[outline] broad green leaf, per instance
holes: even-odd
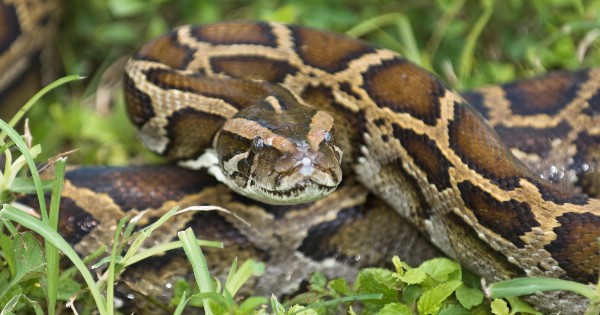
[[[58,283],[58,291],[57,299],[65,301],[69,300],[73,295],[81,290],[81,286],[78,282],[71,278],[63,278],[65,279],[60,279]]]
[[[461,271],[460,266],[458,263],[446,258],[437,258],[426,261],[417,268],[422,270],[435,280],[439,282],[444,282],[450,280],[461,280]]]
[[[418,285],[409,285],[404,289],[403,294],[403,302],[410,305],[414,304],[421,295],[423,291],[422,287]]]
[[[384,306],[377,314],[378,315],[412,315],[411,311],[409,307],[403,304],[397,303],[389,303]]]
[[[14,283],[25,281],[32,278],[40,276],[44,270],[45,266],[45,260],[43,256],[41,247],[40,245],[31,232],[26,232],[16,237],[13,241],[13,251],[16,263],[15,270],[15,274],[11,282]]]
[[[441,310],[437,315],[472,315],[474,314],[459,305],[449,305]]]
[[[310,283],[310,290],[316,292],[322,293],[325,292],[327,282],[327,278],[321,273],[317,272],[313,274],[312,274],[309,281]]]
[[[363,293],[376,293],[383,294],[383,300],[376,302],[385,304],[398,301],[398,297],[397,285],[393,272],[389,270],[376,268],[366,268],[361,271],[357,277],[358,289],[357,291]]]
[[[537,311],[531,306],[525,302],[522,301],[516,297],[507,297],[506,299],[509,303],[513,314],[516,313],[541,315],[543,314]]]
[[[481,291],[477,289],[469,288],[463,285],[457,289],[455,293],[457,299],[463,307],[469,310],[473,307],[479,305],[483,302],[484,295]]]
[[[339,278],[332,280],[329,284],[330,288],[334,290],[336,292],[342,295],[348,295],[350,294],[350,290],[347,283],[345,279],[341,278]]]
[[[268,303],[268,299],[264,297],[260,296],[253,296],[245,299],[240,304],[238,309],[240,314],[251,314],[253,310],[257,309],[258,307],[262,305],[266,305]]]
[[[455,280],[442,283],[423,293],[420,299],[418,300],[417,307],[419,314],[437,314],[441,308],[442,304],[456,289],[462,285],[462,281],[457,281]]]
[[[407,284],[410,285],[414,284],[418,284],[422,282],[427,278],[427,274],[422,269],[418,268],[414,269],[411,269],[406,271],[403,276],[400,277],[400,281],[401,280]]]
[[[491,304],[491,312],[496,315],[509,315],[510,311],[507,304],[505,300],[499,299],[494,299]]]

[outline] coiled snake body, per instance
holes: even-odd
[[[325,137],[314,139],[313,125],[329,120],[318,115],[322,111],[329,113],[335,122],[335,136],[343,152],[342,168],[414,225],[445,253],[491,281],[521,275],[570,278],[585,283],[596,282],[599,258],[595,239],[600,235],[600,201],[560,189],[533,172],[516,158],[480,114],[457,94],[447,89],[433,76],[394,53],[342,36],[301,27],[278,24],[235,22],[203,26],[183,27],[144,46],[130,61],[126,68],[125,86],[130,116],[150,149],[177,160],[194,160],[212,146],[213,138],[228,118],[245,123],[241,129],[225,128],[228,137],[221,146],[235,146],[235,153],[222,154],[221,166],[235,168],[238,186],[260,185],[252,174],[265,165],[252,156],[263,147],[280,152],[278,145],[265,144],[273,137],[289,138],[286,128],[274,126],[273,119],[235,114],[262,100],[271,118],[286,110],[296,111],[294,101],[303,102],[317,109],[306,112],[307,127],[298,131],[314,151],[325,144]],[[583,121],[593,121],[594,100],[599,84],[595,70],[578,74],[591,78],[570,95],[555,95],[556,88],[564,88],[568,76],[559,74],[547,79],[546,90],[534,95],[522,94],[544,81],[487,94],[509,101],[530,100],[529,112],[512,111],[514,127],[518,127],[520,114],[538,116],[536,125],[521,124],[522,128],[535,128],[545,121],[555,128],[566,128],[570,137],[593,131],[580,129]],[[276,87],[284,86],[291,94],[284,97],[266,95],[262,80]],[[264,186],[277,188],[279,176],[266,177]],[[190,140],[185,130],[203,129],[199,136]],[[561,303],[572,305],[572,300],[557,300],[552,309],[562,309]],[[548,116],[553,112],[553,119],[569,114],[564,120],[552,122]],[[174,148],[184,142],[195,144],[186,149]],[[280,153],[279,159],[287,159],[286,153]],[[566,105],[559,100],[571,97]],[[222,151],[215,140],[216,151]],[[257,149],[256,136],[261,144]]]
[[[598,70],[554,73],[542,78],[460,95],[446,88],[438,79],[396,54],[341,35],[275,23],[232,22],[201,26],[184,26],[143,46],[128,62],[124,81],[128,112],[141,137],[150,149],[190,167],[205,161],[207,148],[219,154],[222,180],[247,196],[270,195],[269,203],[283,203],[308,191],[311,197],[299,197],[301,202],[319,200],[312,204],[287,207],[265,205],[224,192],[225,188],[202,176],[188,180],[188,172],[167,167],[154,175],[162,180],[174,173],[183,187],[172,187],[149,208],[163,208],[176,201],[250,206],[242,211],[260,230],[263,218],[289,223],[300,216],[303,228],[289,228],[294,244],[285,246],[287,250],[307,246],[311,228],[326,222],[337,222],[334,232],[319,240],[332,241],[342,225],[356,219],[342,220],[346,209],[385,209],[384,205],[353,182],[357,181],[402,216],[446,254],[491,281],[524,275],[566,278],[585,283],[597,282],[599,259],[596,238],[600,236],[600,201],[579,193],[572,183],[588,184],[594,194],[594,180],[585,176],[595,162],[599,76]],[[117,200],[135,184],[135,174],[117,182],[123,185],[98,193],[98,183],[86,184],[94,170],[71,174],[64,193],[80,210],[102,206],[104,214],[88,213],[80,217],[79,222],[94,222],[91,227],[70,228],[84,233],[75,237],[82,243],[103,238],[103,222],[111,222],[127,202],[138,208],[133,200]],[[541,310],[579,313],[584,306],[579,298],[568,293],[556,292],[530,298]],[[278,247],[268,235],[239,232],[262,251]],[[465,98],[483,112],[511,147],[507,145]],[[385,223],[383,231],[402,234],[404,226]],[[386,255],[398,249],[398,243],[381,246]],[[259,116],[253,107],[260,104],[271,116]],[[177,227],[191,225],[192,216],[172,224]],[[567,165],[566,176],[559,176],[554,165]],[[290,123],[280,126],[282,114],[290,117]],[[348,181],[327,197],[342,178]],[[232,119],[242,123],[242,128],[228,126]],[[319,177],[308,180],[295,178],[296,174]],[[570,180],[557,186],[546,179],[560,182],[562,177]],[[305,120],[306,126],[291,121],[292,117]],[[154,187],[148,183],[148,191],[139,195],[148,197]],[[217,227],[216,236],[229,233]],[[532,134],[528,141],[517,135]],[[245,229],[229,221],[235,230]],[[352,240],[343,244],[352,250]],[[154,171],[145,169],[141,178]],[[379,217],[391,218],[395,215],[387,213]],[[536,166],[535,173],[525,163]],[[301,183],[293,188],[288,182]]]

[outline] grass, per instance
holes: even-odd
[[[2,131],[12,135],[2,149],[17,145],[24,156],[14,159],[8,150],[0,195],[6,201],[10,196],[9,191],[22,190],[35,191],[39,196],[44,189],[52,191],[49,212],[43,211],[41,220],[28,217],[6,205],[1,212],[3,231],[0,243],[4,258],[0,274],[0,302],[6,313],[27,308],[37,314],[54,314],[54,303],[64,305],[73,294],[85,298],[99,314],[112,314],[113,284],[122,268],[157,252],[185,246],[185,251],[192,253],[197,288],[179,296],[176,312],[200,305],[216,314],[228,313],[241,314],[250,313],[261,305],[269,304],[271,309],[260,309],[256,312],[308,314],[337,310],[333,304],[343,303],[351,314],[359,299],[363,308],[373,313],[408,314],[405,304],[416,306],[422,312],[441,310],[453,315],[471,306],[470,313],[510,314],[506,303],[525,312],[529,309],[516,299],[494,300],[487,310],[478,300],[478,283],[468,279],[456,264],[446,260],[432,262],[451,270],[445,277],[432,273],[428,265],[412,268],[395,260],[396,270],[368,269],[360,274],[353,288],[340,279],[328,281],[317,275],[311,279],[312,296],[299,296],[289,305],[255,296],[237,304],[233,299],[237,290],[255,271],[254,262],[244,263],[240,268],[232,261],[232,273],[223,287],[212,281],[199,252],[188,232],[181,232],[179,242],[141,252],[136,247],[153,228],[133,236],[132,223],[123,221],[110,255],[101,262],[109,266],[104,276],[97,280],[89,272],[89,259],[80,259],[56,232],[56,215],[62,160],[57,161],[58,170],[54,182],[42,182],[36,175],[33,157],[41,161],[60,152],[78,148],[78,153],[69,157],[72,164],[112,164],[151,163],[159,161],[139,145],[125,117],[119,85],[123,59],[143,43],[177,25],[243,18],[291,22],[350,34],[400,52],[416,63],[436,73],[451,87],[462,90],[531,76],[557,68],[575,69],[599,64],[600,0],[581,1],[573,0],[484,0],[480,1],[450,0],[365,1],[361,4],[349,0],[259,1],[128,0],[90,1],[66,0],[63,22],[56,46],[63,72],[87,76],[84,81],[57,89],[30,112],[32,136],[45,148],[27,146],[19,135],[2,125]],[[45,242],[41,248],[30,234],[19,234],[12,222],[17,222],[44,236]],[[71,260],[76,267],[59,273],[56,248]],[[598,292],[574,285],[574,290],[594,299],[599,297]],[[27,164],[34,180],[15,176]],[[127,237],[137,241],[127,250],[121,241]],[[24,248],[23,243],[30,250],[14,254],[12,248]],[[534,291],[542,290],[546,283],[534,283]],[[518,286],[508,282],[510,296]],[[74,280],[77,274],[82,275],[84,284]],[[40,197],[40,209],[46,209],[45,200]],[[312,307],[293,306],[301,302]],[[394,295],[401,286],[403,295]],[[19,264],[22,260],[39,264]],[[420,302],[424,295],[429,302]]]

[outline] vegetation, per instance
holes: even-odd
[[[88,270],[90,258],[81,260],[56,232],[57,203],[64,161],[57,161],[56,177],[53,182],[42,182],[32,159],[42,160],[77,147],[78,152],[69,157],[71,163],[115,165],[158,162],[158,158],[149,154],[139,145],[125,116],[119,82],[125,58],[144,42],[179,24],[212,22],[227,19],[255,19],[291,22],[350,34],[400,52],[415,62],[436,73],[449,85],[460,90],[532,76],[557,68],[575,69],[599,64],[600,0],[497,0],[418,0],[396,1],[370,0],[359,3],[350,0],[256,1],[131,0],[87,1],[66,0],[64,16],[56,42],[56,52],[64,73],[87,76],[85,80],[58,88],[29,113],[33,138],[44,147],[29,146],[4,122],[0,127],[10,139],[0,138],[8,163],[3,171],[0,193],[6,201],[14,191],[36,192],[41,197],[43,186],[52,190],[49,211],[42,210],[42,219],[29,217],[6,205],[0,212],[0,309],[3,314],[32,312],[54,314],[54,305],[64,306],[75,294],[98,314],[113,314],[113,284],[120,271],[129,264],[145,257],[149,252],[139,252],[137,246],[122,247],[124,238],[139,243],[156,225],[134,235],[132,222],[123,220],[119,226],[111,254],[101,262],[108,267],[100,280],[94,279]],[[320,274],[311,277],[310,292],[282,304],[274,298],[269,301],[261,297],[252,297],[237,303],[234,297],[240,286],[251,276],[260,272],[260,264],[245,261],[239,268],[234,261],[230,276],[224,285],[214,282],[207,273],[198,242],[185,231],[179,234],[180,242],[168,245],[172,248],[183,246],[194,267],[198,287],[180,291],[174,301],[179,313],[186,307],[203,307],[208,314],[244,314],[254,312],[284,314],[319,314],[344,310],[350,313],[389,314],[493,314],[535,313],[518,299],[494,300],[487,304],[477,279],[462,270],[456,263],[446,259],[437,259],[413,268],[394,258],[395,270],[373,268],[362,270],[353,286],[340,279],[326,280]],[[59,272],[58,265],[59,250],[74,264],[72,268]],[[23,234],[16,231],[14,221],[45,237],[41,246],[30,231]],[[598,293],[580,288],[573,289],[593,299],[598,299]],[[13,159],[8,149],[17,146],[23,156]],[[28,169],[31,177],[14,176],[24,168]],[[45,199],[40,198],[40,208],[46,210]],[[203,246],[219,246],[213,243],[199,243]],[[167,250],[163,246],[153,251]],[[258,308],[268,304],[270,308]]]

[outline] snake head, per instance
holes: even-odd
[[[259,104],[244,108],[226,122],[215,138],[214,146],[224,178],[224,182],[233,190],[245,196],[265,203],[285,205],[305,203],[317,200],[333,192],[341,181],[342,176],[341,165],[342,153],[335,143],[334,120],[328,113],[302,104],[291,94],[266,96]]]

